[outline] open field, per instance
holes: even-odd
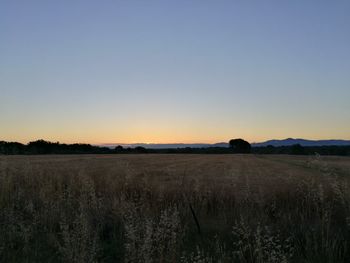
[[[134,155],[57,155],[35,156],[0,156],[0,262],[6,262],[311,262],[350,262],[350,158],[339,157],[262,155],[167,155],[138,154]]]

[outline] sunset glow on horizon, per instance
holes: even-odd
[[[251,142],[288,138],[323,139],[350,139],[350,1],[329,2],[325,1],[255,1],[251,2],[239,1],[109,1],[100,2],[92,1],[0,1],[0,140],[27,142],[39,139],[69,143],[209,143],[226,142],[232,138],[243,138]]]

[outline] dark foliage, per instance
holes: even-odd
[[[9,154],[7,155],[16,154],[86,154],[90,153],[94,154],[103,153],[110,153],[111,149],[104,147],[93,146],[89,144],[60,144],[59,142],[55,142],[55,143],[42,140],[38,140],[29,143],[26,145],[20,143],[12,142],[3,142],[5,141],[0,142],[0,154]]]
[[[116,146],[114,150],[116,153],[120,153],[124,151],[124,149],[121,145],[117,145],[119,146]]]
[[[307,147],[299,145],[285,146],[275,147],[270,145],[265,147],[250,147],[250,144],[239,142],[236,148],[217,147],[197,148],[193,148],[189,147],[183,148],[155,149],[148,149],[143,147],[129,148],[131,147],[125,148],[121,146],[118,146],[113,149],[106,147],[95,146],[88,144],[61,144],[58,142],[50,142],[42,140],[39,140],[28,143],[27,145],[16,142],[10,142],[0,141],[0,155],[21,155],[26,154],[30,155],[35,154],[133,154],[137,153],[178,154],[223,154],[242,153],[265,154],[280,154],[303,155],[313,155],[317,153],[321,155],[327,155],[350,156],[350,146],[319,146]],[[236,145],[237,141],[233,140]]]
[[[331,155],[346,156],[350,156],[350,146],[307,146],[309,147],[303,146],[295,146],[297,145],[289,146],[282,146],[276,147],[269,145],[270,146],[262,147],[253,147],[252,149],[252,153],[259,154],[294,154],[313,155],[317,153],[321,155]]]
[[[250,143],[242,139],[233,139],[229,141],[230,148],[236,153],[250,153],[251,151],[251,147]]]

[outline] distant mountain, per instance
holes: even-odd
[[[184,148],[188,147],[193,148],[198,148],[219,147],[228,147],[228,143],[222,142],[213,144],[197,143],[189,144],[181,143],[165,144],[143,143],[123,144],[117,144],[113,143],[109,144],[103,144],[98,146],[110,147],[108,148],[113,148],[119,145],[125,148],[129,148],[127,147],[134,148],[140,146],[145,148],[148,149],[161,149],[180,148]]]
[[[299,144],[303,146],[343,146],[350,145],[350,140],[333,140],[335,139],[329,140],[312,140],[288,138],[287,139],[279,140],[269,140],[264,142],[256,143],[252,143],[253,148],[254,147],[262,147],[270,145],[277,147],[280,146],[289,146],[297,144]]]
[[[297,144],[304,146],[341,146],[350,145],[350,140],[315,140],[297,139],[290,138],[282,140],[270,140],[263,142],[250,144],[254,147],[262,147],[270,145],[277,147],[280,146],[289,146]],[[118,144],[114,143],[98,145],[104,147],[113,148],[119,145],[125,148],[134,148],[139,146],[143,147],[147,149],[168,149],[184,148],[188,147],[193,148],[197,148],[220,147],[229,147],[229,144],[224,142],[221,142],[212,144],[200,143],[196,143],[190,144],[182,143],[162,144],[148,143]]]

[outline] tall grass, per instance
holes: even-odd
[[[350,262],[350,196],[349,179],[338,176],[319,156],[304,162],[306,169],[311,169],[317,175],[285,178],[276,181],[264,176],[264,167],[259,171],[227,169],[220,174],[213,174],[218,180],[209,181],[201,179],[200,173],[189,176],[172,174],[172,170],[148,171],[129,166],[129,162],[101,161],[64,160],[45,163],[36,159],[20,158],[16,159],[0,158],[0,262],[234,262]],[[266,187],[250,180],[253,173],[258,173],[262,182],[269,182]],[[219,178],[226,178],[224,184]],[[98,161],[100,166],[94,166]]]

